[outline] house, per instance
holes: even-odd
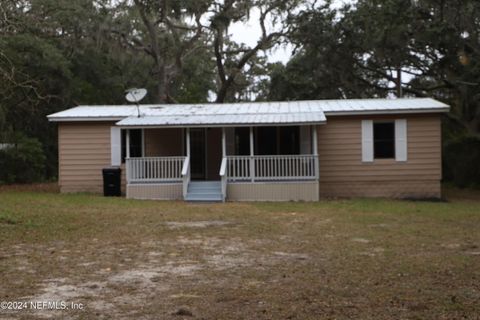
[[[315,201],[325,197],[382,197],[405,198],[441,198],[441,114],[449,111],[449,106],[430,98],[412,99],[379,99],[203,104],[91,106],[80,106],[49,115],[47,119],[58,124],[59,182],[61,192],[102,192],[102,167],[120,166],[122,170],[122,189],[127,198],[148,199],[222,200]]]

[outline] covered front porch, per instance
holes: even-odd
[[[318,159],[316,125],[281,125],[279,126],[202,126],[180,127],[127,127],[122,129],[122,153],[125,163],[127,185],[126,192],[128,198],[151,199],[182,199],[192,201],[258,200],[273,201],[318,201],[319,164]]]

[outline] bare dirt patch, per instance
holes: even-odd
[[[366,244],[371,242],[370,240],[363,238],[352,238],[351,241],[359,243],[364,243]]]
[[[231,224],[230,222],[226,221],[217,220],[214,220],[210,221],[199,221],[181,222],[173,221],[165,222],[165,226],[166,224],[170,229],[187,228],[205,228],[215,226],[223,226]]]

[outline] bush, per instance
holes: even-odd
[[[45,157],[41,143],[36,138],[28,138],[24,136],[17,136],[11,143],[12,146],[3,148],[0,152],[0,183],[25,183],[38,182],[44,180],[45,170]]]
[[[444,165],[444,179],[452,182],[457,186],[462,188],[469,187],[480,187],[480,139],[475,137],[463,137],[450,141],[445,144],[443,161]]]

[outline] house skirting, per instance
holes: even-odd
[[[155,184],[128,184],[126,188],[126,197],[130,199],[141,199],[164,200],[178,200],[183,199],[183,187],[182,183],[161,183]]]
[[[377,197],[404,199],[437,199],[441,198],[441,186],[440,181],[436,180],[423,180],[419,181],[377,181],[355,182],[320,182],[320,198],[333,198],[337,197],[344,198],[360,197],[379,198]]]
[[[436,199],[441,198],[441,186],[439,181],[397,181],[357,182],[326,182],[307,181],[303,182],[257,182],[253,183],[247,182],[228,183],[226,201],[317,201],[322,198],[380,197],[404,199]],[[128,184],[126,188],[126,197],[132,199],[173,200],[183,200],[183,188],[182,183],[153,183],[151,184]]]
[[[306,181],[304,182],[269,182],[241,183],[228,183],[227,190],[227,201],[318,201],[319,197],[318,181]]]

